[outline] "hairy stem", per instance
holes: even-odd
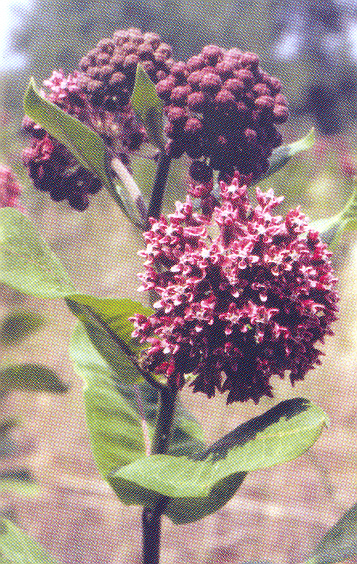
[[[160,216],[163,198],[167,180],[171,161],[171,158],[163,152],[160,156],[154,184],[148,211],[148,217],[158,218]]]
[[[142,514],[143,540],[143,564],[159,564],[160,539],[161,527],[161,517],[170,498],[162,496],[157,502],[153,509],[145,507]],[[161,390],[159,410],[152,447],[152,454],[164,454],[168,451],[175,408],[175,403],[177,395],[177,390],[173,390],[167,387]]]

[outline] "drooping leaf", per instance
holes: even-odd
[[[19,420],[14,418],[6,418],[1,420],[0,421],[0,459],[9,457],[15,454],[16,450],[16,445],[15,441],[11,438],[11,430],[19,424]]]
[[[14,208],[2,208],[0,212],[0,282],[7,285],[16,290],[41,298],[60,298],[76,291],[75,287],[58,259],[38,233],[30,220]]]
[[[310,223],[309,227],[318,230],[323,241],[327,243],[332,250],[335,249],[344,231],[351,231],[357,229],[357,183],[355,183],[352,195],[341,212],[333,216],[315,221]]]
[[[75,287],[56,256],[42,239],[29,219],[18,211],[12,208],[5,208],[0,210],[0,282],[27,294],[42,298],[67,298],[67,304],[75,315],[83,322],[92,341],[99,351],[116,370],[120,371],[126,382],[141,379],[140,374],[129,357],[136,354],[141,348],[130,338],[133,327],[127,318],[138,313],[151,315],[151,310],[132,300],[102,299],[75,293]]]
[[[13,492],[23,497],[33,498],[39,495],[41,491],[41,489],[38,484],[16,480],[8,479],[0,479],[0,492]]]
[[[153,436],[159,398],[157,390],[145,382],[134,385],[124,385],[117,375],[109,366],[95,348],[89,339],[83,327],[79,324],[74,333],[70,353],[75,369],[84,379],[86,386],[84,394],[86,407],[86,417],[91,439],[94,456],[99,469],[105,478],[112,470],[129,463],[145,455],[144,429],[148,430],[149,438]],[[202,429],[195,419],[179,405],[174,422],[174,434],[172,444],[172,452],[201,452],[203,447],[203,433]]]
[[[79,323],[74,332],[70,347],[70,355],[76,372],[83,378],[85,383],[84,398],[86,413],[86,418],[91,440],[93,454],[99,470],[105,479],[113,469],[130,463],[145,455],[145,445],[141,419],[137,412],[118,391],[117,377],[103,358],[93,346],[83,326]]]
[[[158,96],[156,92],[155,86],[146,72],[140,64],[137,65],[135,82],[131,100],[132,105],[135,112],[144,125],[150,141],[155,145],[161,149],[164,147],[163,124],[163,109],[164,103]]]
[[[310,557],[305,564],[330,564],[344,561],[357,556],[357,504],[354,504],[327,533],[314,550]]]
[[[64,393],[68,391],[68,387],[57,375],[54,371],[38,364],[19,364],[5,367],[0,370],[0,389],[8,391],[13,390],[17,390],[37,392]]]
[[[7,346],[15,344],[38,330],[45,322],[43,316],[31,311],[17,311],[7,315],[0,325],[0,343]]]
[[[184,456],[154,455],[143,458],[114,472],[110,480],[113,487],[124,503],[139,504],[145,499],[151,504],[157,495],[171,498],[165,513],[175,522],[187,522],[198,519],[224,504],[225,488],[230,487],[232,496],[243,480],[246,472],[261,469],[294,459],[308,449],[316,440],[327,423],[327,417],[321,409],[301,397],[281,403],[266,413],[243,424],[218,441],[195,459]],[[197,504],[198,498],[210,498],[206,504]]]
[[[12,429],[19,424],[19,420],[15,418],[8,418],[6,419],[0,420],[0,435],[2,434],[6,434]]]
[[[145,315],[150,315],[152,311],[138,302],[128,299],[97,298],[93,296],[80,294],[71,294],[66,299],[67,305],[71,310],[85,326],[87,333],[95,347],[120,377],[122,383],[131,383],[144,380],[131,358],[136,356],[142,348],[130,337],[134,327],[128,318],[138,313]]]
[[[32,78],[25,94],[24,101],[24,111],[30,118],[40,125],[53,137],[67,147],[67,148],[82,166],[91,171],[93,175],[99,178],[105,186],[111,187],[112,185],[107,173],[106,162],[106,149],[103,141],[96,132],[90,129],[74,117],[69,115],[54,104],[40,95],[36,88],[34,79]]]
[[[298,154],[311,148],[315,141],[315,132],[313,127],[306,136],[299,140],[287,145],[283,145],[274,149],[272,154],[269,160],[269,168],[265,174],[259,179],[259,181],[263,180],[272,175],[284,166],[285,166],[290,159]]]
[[[56,564],[56,561],[35,541],[26,535],[23,531],[10,521],[6,519],[2,519],[0,522],[0,562],[3,564]]]

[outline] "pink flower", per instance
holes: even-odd
[[[257,206],[253,208],[247,194],[247,188],[234,179],[231,185],[220,183],[222,206],[215,208],[213,217],[220,233],[213,238],[209,235],[208,217],[194,213],[189,196],[184,203],[177,203],[175,214],[152,221],[151,230],[145,234],[147,248],[139,254],[145,258],[145,272],[139,275],[142,281],[141,291],[155,291],[158,297],[154,306],[156,313],[148,317],[138,315],[132,319],[134,326],[133,336],[150,345],[145,350],[146,364],[152,371],[166,375],[169,385],[184,386],[184,374],[192,373],[195,377],[192,384],[194,391],[201,391],[211,398],[217,391],[228,392],[227,403],[252,399],[257,403],[262,396],[272,397],[271,376],[277,375],[283,378],[287,370],[292,384],[320,362],[322,352],[314,346],[332,333],[331,324],[336,318],[338,296],[335,290],[336,282],[330,260],[331,254],[315,230],[309,229],[306,218],[299,208],[289,211],[285,219],[273,214],[273,209],[281,203],[282,198],[276,198],[272,190],[264,193],[257,187]]]
[[[21,195],[21,187],[18,183],[16,178],[11,169],[8,167],[0,164],[0,208],[7,207],[12,207],[16,208],[20,211],[25,213],[25,210],[18,200]]]

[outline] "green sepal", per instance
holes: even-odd
[[[354,504],[326,534],[305,563],[306,564],[331,564],[344,561],[357,556],[357,504]]]
[[[26,535],[23,531],[10,521],[6,519],[0,519],[0,560],[2,564],[56,564],[56,560],[51,556],[35,541]]]
[[[344,231],[352,231],[357,229],[357,182],[354,182],[354,185],[352,194],[342,211],[330,217],[314,221],[309,224],[309,228],[315,229],[319,232],[322,239],[333,250],[335,249]]]
[[[327,417],[321,409],[301,397],[282,402],[264,414],[241,425],[218,441],[195,459],[184,456],[154,455],[143,458],[130,465],[123,467],[112,474],[110,481],[120,499],[127,504],[141,504],[147,495],[147,504],[154,503],[159,496],[165,496],[171,498],[167,508],[167,513],[174,522],[188,522],[201,518],[226,503],[225,492],[220,492],[220,484],[225,487],[230,481],[232,496],[248,472],[268,467],[294,459],[307,450],[316,440],[327,423]],[[214,499],[200,505],[197,498],[208,498],[214,494]]]
[[[54,371],[38,364],[27,363],[3,367],[0,371],[0,391],[6,391],[19,390],[23,391],[57,393],[64,393],[68,391],[68,387],[58,376]]]
[[[40,125],[53,137],[67,147],[67,148],[82,166],[89,170],[94,176],[98,177],[105,186],[110,187],[112,186],[110,178],[108,177],[106,163],[106,149],[103,141],[96,132],[86,126],[76,118],[68,114],[51,102],[43,97],[36,89],[35,81],[31,77],[24,99],[24,111],[30,118]]]
[[[266,173],[259,178],[258,182],[263,180],[267,178],[275,173],[284,166],[288,163],[291,158],[302,152],[310,149],[313,145],[315,141],[315,131],[313,127],[308,134],[299,140],[287,145],[283,145],[274,149],[270,158],[269,159],[269,167]]]
[[[155,86],[146,72],[139,63],[137,67],[134,87],[131,99],[132,106],[136,114],[142,122],[148,135],[149,141],[162,150],[165,144],[163,130],[163,111],[164,103],[157,95]]]

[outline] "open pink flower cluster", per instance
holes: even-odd
[[[278,374],[282,379],[288,370],[291,383],[304,378],[308,370],[320,363],[319,356],[323,353],[314,346],[332,333],[331,324],[336,318],[338,296],[335,290],[336,282],[326,244],[320,240],[318,232],[308,227],[307,219],[299,208],[289,211],[285,220],[271,212],[284,198],[276,198],[272,190],[264,193],[257,187],[257,206],[252,207],[247,195],[247,187],[234,178],[231,185],[221,184],[222,206],[215,208],[213,218],[220,232],[216,237],[210,237],[207,217],[194,213],[189,196],[185,203],[177,203],[175,214],[152,221],[151,230],[145,234],[147,248],[139,254],[145,258],[145,272],[139,275],[142,281],[141,291],[156,291],[158,299],[154,306],[157,312],[148,317],[137,315],[131,319],[134,324],[133,337],[149,345],[145,352],[145,365],[154,372],[166,375],[169,385],[184,386],[184,375],[191,373],[196,377],[192,383],[194,391],[201,391],[211,398],[217,391],[228,392],[227,403],[252,399],[257,403],[262,396],[272,397],[271,377]]]

